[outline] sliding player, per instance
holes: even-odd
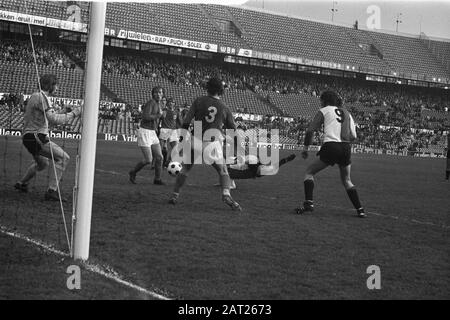
[[[227,165],[230,178],[231,178],[231,189],[235,189],[236,185],[234,180],[247,179],[253,179],[268,175],[273,175],[277,172],[279,167],[295,159],[295,154],[292,154],[287,157],[280,160],[277,167],[271,164],[267,165],[261,163],[258,157],[253,155],[248,155],[240,161],[236,157],[234,160],[235,163]]]

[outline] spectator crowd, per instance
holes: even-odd
[[[250,90],[269,100],[271,96],[279,94],[300,94],[318,97],[323,90],[330,89],[337,91],[359,125],[359,143],[376,147],[418,148],[436,145],[442,142],[441,133],[450,129],[449,115],[450,93],[441,89],[409,86],[393,83],[372,82],[359,79],[336,77],[268,68],[222,63],[205,60],[154,54],[150,55],[128,50],[126,54],[118,54],[113,50],[105,50],[103,62],[103,72],[107,74],[168,80],[176,85],[202,87],[212,76],[221,76],[226,90]],[[85,61],[84,48],[67,46],[65,50],[45,42],[38,42],[35,46],[37,64],[58,68],[74,69],[76,65],[74,61]],[[266,115],[262,121],[241,122],[245,128],[279,129],[283,136],[300,140],[309,120],[306,116],[294,118],[291,122],[278,115]],[[35,64],[31,47],[28,42],[6,42],[0,46],[0,63],[10,63]],[[100,106],[100,118],[112,120],[138,121],[139,111],[136,102],[130,101],[123,107]],[[0,108],[10,112],[14,108],[22,109],[25,102],[21,101],[12,102],[11,97],[0,100]],[[414,128],[427,130],[419,132]],[[247,106],[241,106],[244,111]]]

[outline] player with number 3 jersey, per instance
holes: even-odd
[[[365,212],[361,205],[357,191],[350,178],[351,164],[351,147],[350,143],[357,137],[355,123],[350,113],[343,107],[341,98],[334,91],[326,91],[320,96],[322,107],[317,113],[307,129],[305,137],[304,148],[301,156],[305,159],[308,157],[308,148],[312,141],[313,133],[319,130],[323,124],[324,132],[323,145],[318,153],[319,159],[316,159],[307,167],[304,179],[305,200],[303,204],[300,208],[296,209],[296,213],[300,214],[314,210],[313,199],[314,179],[314,175],[327,167],[338,163],[341,180],[346,190],[349,197],[357,212],[357,217],[365,217]]]
[[[193,118],[196,121],[202,121],[202,134],[206,131],[210,129],[216,129],[222,131],[223,125],[227,129],[235,129],[235,126],[233,116],[229,108],[220,100],[212,96],[208,95],[197,98],[192,105],[183,123],[190,122]]]
[[[222,128],[235,130],[236,128],[232,114],[230,110],[219,98],[223,93],[223,84],[218,78],[211,78],[207,84],[207,91],[208,95],[197,98],[192,105],[183,122],[183,128],[187,130],[192,120],[201,121],[202,125],[202,138],[207,130],[214,129],[222,132]],[[197,150],[202,152],[203,158],[207,164],[211,164],[216,170],[220,178],[220,182],[222,187],[222,201],[226,204],[233,210],[242,211],[241,206],[231,197],[230,190],[231,181],[229,175],[224,159],[223,154],[222,140],[218,139],[214,140],[203,138],[203,141],[191,143],[192,148],[198,145],[203,149]],[[184,164],[183,169],[177,177],[173,193],[169,201],[172,205],[177,203],[180,190],[187,178],[189,172],[193,166],[192,162],[189,164]],[[191,136],[193,140],[198,139],[194,136]],[[194,154],[194,148],[192,153]]]

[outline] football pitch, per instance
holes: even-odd
[[[203,165],[194,168],[176,206],[167,204],[175,179],[164,173],[165,186],[153,185],[153,171],[145,168],[137,175],[137,185],[129,184],[127,173],[142,156],[134,143],[98,141],[92,217],[90,256],[89,262],[127,282],[148,291],[141,291],[81,267],[81,290],[68,290],[68,266],[79,264],[60,252],[69,252],[59,203],[43,201],[49,172],[44,171],[32,182],[29,193],[21,194],[12,187],[32,159],[21,146],[20,138],[0,138],[0,299],[156,299],[150,292],[172,299],[275,299],[450,299],[450,182],[444,180],[445,159],[420,158],[374,155],[353,155],[352,177],[367,213],[367,219],[357,218],[343,187],[336,166],[317,174],[315,190],[315,212],[300,216],[293,211],[303,200],[303,171],[314,155],[303,161],[298,152],[295,160],[282,167],[277,175],[256,179],[236,181],[237,189],[231,193],[244,209],[241,213],[234,212],[222,203],[217,175],[212,168]],[[58,141],[73,158],[62,181],[63,194],[70,199],[74,182],[77,145],[75,141]],[[369,266],[378,266],[380,289],[368,289]],[[64,206],[70,236],[72,208],[72,198]],[[290,151],[281,151],[281,156],[289,155]]]

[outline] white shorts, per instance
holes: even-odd
[[[177,129],[161,128],[159,138],[162,140],[167,140],[170,142],[178,142],[179,140]]]
[[[138,146],[141,147],[150,147],[153,145],[158,144],[160,143],[157,135],[155,130],[146,129],[144,128],[140,128],[137,133],[137,138]]]

